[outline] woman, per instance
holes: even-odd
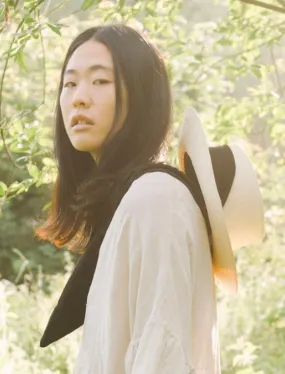
[[[91,28],[80,34],[69,47],[62,69],[56,113],[55,151],[58,162],[58,175],[50,214],[46,223],[37,232],[39,237],[49,240],[58,246],[68,245],[84,253],[71,276],[51,317],[41,342],[42,348],[61,338],[84,323],[82,341],[75,369],[75,374],[146,374],[191,374],[220,374],[219,349],[216,316],[216,302],[212,262],[217,265],[223,256],[215,251],[215,243],[227,235],[224,222],[216,226],[219,208],[212,204],[220,193],[216,188],[207,195],[207,190],[199,186],[201,174],[192,164],[188,156],[200,141],[191,135],[188,142],[182,143],[190,135],[185,133],[181,144],[182,166],[187,167],[189,179],[176,169],[159,161],[170,128],[171,116],[171,97],[167,72],[162,59],[153,45],[133,29],[121,24]],[[229,266],[225,269],[235,280],[235,266],[230,246],[226,255]],[[215,177],[212,168],[205,161],[201,167],[202,173]],[[234,178],[233,173],[224,203],[228,199]],[[197,161],[204,160],[202,151]],[[215,172],[216,184],[219,176]],[[193,146],[187,149],[192,140]]]

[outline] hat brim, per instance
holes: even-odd
[[[184,156],[186,151],[191,159],[205,202],[208,214],[212,232],[212,247],[213,257],[212,255],[213,270],[216,280],[232,293],[236,293],[238,285],[235,260],[224,217],[223,209],[217,188],[213,171],[210,154],[205,134],[198,116],[194,109],[188,108],[185,113],[184,119],[179,134],[179,164],[180,170],[185,171],[184,162]]]

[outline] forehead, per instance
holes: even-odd
[[[107,47],[103,44],[96,41],[87,41],[78,47],[74,52],[70,58],[65,70],[72,69],[79,71],[87,70],[90,65],[101,65],[105,66],[109,68],[113,68],[113,63],[112,56]]]

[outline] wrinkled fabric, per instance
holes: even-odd
[[[185,185],[171,175],[161,172],[147,173],[135,180],[121,202],[113,218],[102,243],[96,269],[88,295],[81,344],[73,374],[216,374],[220,374],[219,345],[217,327],[215,290],[207,232],[202,214]]]

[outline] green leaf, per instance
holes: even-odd
[[[9,193],[17,191],[20,187],[22,185],[17,181],[14,182],[10,185],[8,191],[9,189]]]
[[[119,7],[122,8],[125,4],[125,0],[119,0]]]
[[[53,159],[46,157],[45,156],[42,160],[43,164],[47,166],[53,166],[51,167],[55,166],[55,163]]]
[[[93,5],[94,5],[95,1],[96,0],[84,0],[81,7],[82,10],[86,10]]]
[[[32,34],[31,34],[34,39],[38,39],[40,35],[39,32],[35,31],[33,31]]]
[[[20,120],[16,120],[13,122],[13,126],[15,130],[19,133],[23,132],[23,126],[21,121]]]
[[[43,147],[46,147],[51,148],[53,145],[53,141],[51,139],[45,138],[39,138],[38,140],[38,144]]]
[[[29,174],[34,178],[38,178],[39,174],[39,171],[36,165],[32,164],[28,164],[27,167]]]
[[[42,211],[47,211],[51,206],[51,202],[48,202],[47,205],[46,203],[42,209]]]
[[[11,142],[10,149],[11,151],[17,153],[26,153],[30,154],[31,152],[32,151],[28,148],[26,147],[28,146],[22,143],[18,143],[18,141],[17,140],[12,143]]]
[[[53,24],[49,23],[46,25],[54,32],[60,36],[61,36],[61,32],[59,27]]]
[[[252,68],[251,69],[253,74],[259,79],[263,78],[262,77],[262,74],[260,66],[252,66]]]
[[[35,19],[30,15],[32,14],[28,13],[24,16],[25,23],[30,24],[34,23],[35,21]]]
[[[204,56],[204,55],[200,53],[201,54],[197,54],[194,56],[197,61],[201,62],[203,60]]]
[[[5,194],[7,190],[7,187],[5,183],[4,182],[0,182],[0,197],[3,197]]]
[[[27,191],[27,188],[23,185],[21,185],[19,189],[15,192],[15,196],[17,196],[21,194],[22,194],[22,193]]]
[[[27,72],[27,68],[24,61],[24,56],[23,51],[22,49],[17,52],[16,57],[18,63],[22,70],[25,70],[23,71]]]
[[[154,8],[151,8],[151,7],[149,4],[146,8],[147,13],[154,17],[158,16],[157,15],[157,14]]]
[[[34,127],[32,127],[30,128],[25,130],[27,136],[30,141],[31,141],[32,139],[33,141],[36,136],[38,129]]]

